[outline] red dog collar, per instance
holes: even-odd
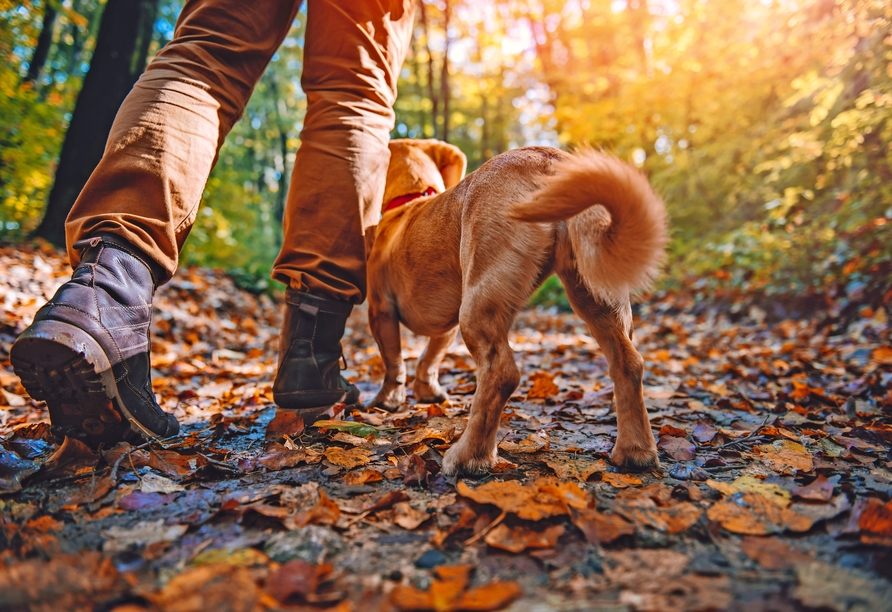
[[[399,207],[409,202],[419,198],[434,195],[438,192],[433,187],[429,187],[423,192],[412,193],[397,197],[391,200],[383,209],[382,214],[388,211]]]

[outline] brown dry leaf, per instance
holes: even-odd
[[[808,531],[814,523],[813,519],[801,515],[790,509],[784,508],[761,494],[750,492],[734,494],[733,499],[723,499],[712,506],[707,512],[708,519],[718,522],[726,529],[734,533],[749,535],[765,535],[782,532],[786,530],[797,532]]]
[[[689,561],[687,555],[668,549],[632,549],[605,553],[604,558],[604,574],[611,585],[622,587],[641,587],[645,585],[660,582],[677,578],[684,573]]]
[[[481,612],[499,610],[522,594],[519,586],[514,582],[494,582],[465,592],[473,565],[441,566],[434,569],[435,578],[428,591],[422,591],[409,586],[397,585],[391,593],[391,602],[400,610],[433,610],[437,612],[477,611]]]
[[[272,441],[277,441],[286,436],[294,438],[301,435],[305,428],[303,417],[292,411],[283,410],[279,409],[273,419],[268,423],[265,435],[266,439]]]
[[[43,468],[48,476],[57,477],[66,477],[92,470],[97,464],[100,456],[95,453],[85,444],[79,440],[66,436],[62,444],[44,463]]]
[[[879,499],[871,498],[859,518],[858,525],[861,531],[861,540],[865,543],[892,546],[892,499],[884,505]]]
[[[810,556],[794,548],[779,538],[769,537],[745,536],[741,542],[742,550],[747,556],[766,568],[774,570],[792,568],[800,564],[812,561]]]
[[[344,477],[344,483],[350,485],[359,485],[374,482],[378,482],[383,480],[382,473],[376,470],[370,469],[348,472]]]
[[[549,446],[548,440],[537,433],[533,433],[518,442],[502,441],[497,448],[504,451],[514,453],[533,453],[544,450],[548,450]]]
[[[671,488],[659,483],[638,489],[625,489],[618,494],[612,507],[614,511],[636,524],[649,526],[660,531],[675,534],[684,531],[696,523],[702,514],[702,509],[690,502],[676,502],[671,496]]]
[[[109,552],[122,552],[133,546],[140,546],[163,542],[168,542],[178,539],[187,531],[189,525],[164,525],[164,519],[140,522],[130,528],[126,528],[115,526],[103,531],[102,535],[105,540],[102,551]]]
[[[302,462],[307,460],[307,452],[303,449],[290,450],[282,444],[277,442],[273,442],[268,445],[266,450],[262,456],[258,458],[257,463],[271,471],[276,471],[293,467]]]
[[[541,478],[524,486],[516,481],[501,482],[497,481],[490,482],[474,489],[470,488],[465,481],[460,481],[457,486],[458,493],[479,503],[492,504],[504,511],[515,514],[521,519],[538,520],[552,516],[568,514],[569,507],[582,508],[587,507],[587,495],[575,483],[558,481],[550,478]]]
[[[781,474],[793,474],[813,471],[814,467],[812,455],[800,444],[786,439],[777,441],[770,445],[761,445],[754,447],[759,451],[758,458],[769,468]]]
[[[602,482],[605,482],[616,488],[625,488],[631,486],[641,485],[643,481],[639,477],[628,474],[623,474],[612,472],[606,472],[601,475]]]
[[[539,372],[531,375],[530,379],[533,383],[532,387],[527,395],[527,399],[547,399],[556,396],[560,391],[557,385],[553,382],[554,376],[544,372]]]
[[[581,482],[585,482],[593,473],[603,472],[609,468],[609,464],[603,459],[598,459],[591,461],[579,456],[568,454],[550,454],[543,457],[543,461],[554,470],[558,477],[562,479],[575,479]]]
[[[363,448],[354,447],[348,450],[340,447],[331,446],[324,451],[325,458],[331,463],[344,468],[349,469],[368,464],[372,459],[373,455],[371,451]]]
[[[635,533],[634,526],[618,515],[610,513],[603,513],[589,508],[573,509],[571,511],[571,519],[575,526],[581,530],[589,543],[596,545],[611,542],[624,535],[631,535]]]
[[[792,493],[798,498],[813,501],[829,501],[833,498],[834,488],[834,483],[826,479],[823,475],[819,475],[813,482],[806,486],[797,486],[792,489]]]
[[[559,537],[565,532],[565,528],[560,525],[551,526],[542,531],[537,531],[521,525],[509,528],[505,523],[501,523],[487,534],[484,540],[488,545],[515,553],[519,553],[527,549],[533,548],[537,549],[550,548],[555,546]]]
[[[871,355],[871,360],[879,365],[892,365],[892,346],[881,346],[874,349]]]
[[[318,593],[319,587],[327,580],[333,571],[333,567],[328,562],[317,565],[298,559],[286,563],[280,567],[268,577],[265,583],[267,592],[281,604],[296,596],[299,601],[314,603],[320,601]]]
[[[405,491],[401,490],[386,492],[385,494],[363,507],[361,511],[370,513],[391,508],[396,503],[409,500],[409,498]]]
[[[432,516],[427,512],[422,510],[418,510],[414,508],[407,502],[399,502],[393,505],[394,522],[405,529],[412,531],[416,529],[423,523]]]
[[[327,497],[323,491],[318,490],[319,499],[316,505],[309,510],[296,512],[295,514],[288,518],[282,523],[289,529],[294,529],[305,526],[309,524],[323,524],[332,525],[336,524],[340,515],[340,508],[334,501]]]
[[[771,484],[767,483],[762,480],[750,475],[744,475],[731,482],[723,482],[710,479],[705,482],[708,486],[729,496],[739,492],[746,492],[757,493],[774,502],[782,507],[788,507],[791,502],[791,494],[784,488],[776,484]]]
[[[731,580],[728,576],[713,576],[697,574],[688,574],[679,577],[649,583],[633,589],[622,590],[619,599],[620,603],[642,612],[688,612],[694,610],[726,610],[732,601]]]
[[[209,609],[218,612],[251,612],[257,605],[259,594],[256,584],[249,570],[232,564],[216,563],[191,568],[176,576],[159,592],[147,597],[157,606],[167,612],[204,612]]]
[[[0,564],[0,610],[67,610],[75,611],[95,609],[97,602],[105,600],[124,585],[121,576],[115,568],[113,559],[102,557],[101,553],[93,551],[82,551],[76,555],[60,554],[48,560],[38,559],[24,560],[12,565]]]
[[[688,461],[694,458],[696,451],[696,446],[685,438],[665,435],[659,439],[657,446],[665,451],[669,456],[678,461]]]

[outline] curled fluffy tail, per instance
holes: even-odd
[[[664,248],[667,241],[666,214],[663,202],[655,193],[642,173],[617,158],[590,150],[585,150],[555,163],[554,174],[544,177],[542,187],[528,200],[514,204],[509,213],[511,217],[528,222],[552,222],[567,220],[569,237],[576,260],[576,267],[582,279],[593,294],[614,303],[627,299],[629,295],[646,287],[656,275],[664,258]]]

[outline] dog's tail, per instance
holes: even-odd
[[[667,241],[666,214],[663,202],[655,193],[642,173],[617,158],[587,149],[555,163],[554,174],[544,177],[542,187],[528,200],[514,204],[509,213],[510,217],[529,222],[552,222],[567,220],[569,237],[576,260],[576,267],[585,284],[594,295],[613,303],[627,299],[629,295],[646,287],[656,275],[664,258],[664,248]]]

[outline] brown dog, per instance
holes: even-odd
[[[588,150],[574,156],[549,147],[520,148],[495,157],[465,179],[466,158],[458,148],[435,140],[392,140],[383,212],[369,256],[368,271],[370,325],[387,368],[383,386],[369,405],[393,409],[406,401],[406,370],[401,354],[399,323],[431,340],[418,362],[412,391],[419,402],[438,402],[447,398],[438,381],[438,366],[459,329],[477,365],[477,386],[466,431],[444,456],[446,474],[488,472],[497,457],[496,438],[501,412],[521,379],[507,338],[513,320],[535,289],[553,272],[561,278],[574,311],[584,319],[606,356],[614,385],[619,434],[611,457],[617,465],[641,468],[658,466],[657,452],[643,400],[642,386],[643,360],[633,345],[630,294],[648,284],[662,259],[666,236],[665,208],[641,173],[615,158]]]

